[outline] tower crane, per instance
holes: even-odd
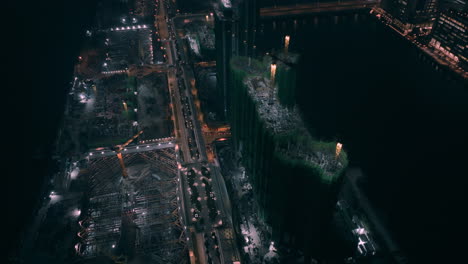
[[[121,166],[123,178],[128,178],[128,175],[126,169],[121,152],[124,148],[139,136],[143,133],[143,130],[140,131],[130,139],[128,141],[121,145],[117,145],[113,147],[113,150],[116,151],[120,166]]]

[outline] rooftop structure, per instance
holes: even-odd
[[[260,118],[264,120],[268,130],[271,129],[274,133],[278,134],[287,132],[292,127],[303,126],[302,121],[296,111],[291,111],[279,104],[277,96],[271,96],[271,90],[275,88],[270,87],[270,80],[264,77],[253,77],[246,80],[246,84],[249,89],[248,92],[257,105]]]
[[[266,63],[254,63],[250,62],[250,67],[245,65],[249,65],[249,59],[245,58],[236,58],[231,64],[239,70],[242,69],[250,74],[244,80],[249,97],[253,100],[259,118],[264,123],[265,129],[269,131],[274,135],[284,137],[284,144],[278,144],[278,150],[290,158],[303,160],[309,162],[314,166],[318,166],[331,176],[341,169],[345,163],[335,162],[334,153],[334,146],[328,146],[329,153],[321,152],[317,153],[316,149],[319,144],[315,144],[313,138],[306,128],[300,113],[297,108],[290,109],[280,102],[278,94],[278,86],[271,82],[271,78],[265,77],[265,71],[269,64],[270,60],[266,58]],[[294,135],[301,135],[302,142],[298,142],[286,139]],[[293,54],[289,60],[297,62],[298,56]],[[278,68],[289,67],[283,63],[280,63]],[[290,84],[290,89],[295,89],[294,84]],[[286,59],[284,55],[280,55],[281,58]]]

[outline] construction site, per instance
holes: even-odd
[[[78,153],[91,148],[104,147],[110,147],[125,141],[140,129],[144,129],[145,133],[141,136],[139,140],[151,140],[164,138],[172,136],[173,126],[171,119],[169,104],[169,95],[167,87],[167,76],[163,73],[152,71],[148,71],[138,76],[132,76],[125,74],[115,74],[98,78],[93,81],[86,81],[78,78],[74,80],[65,115],[62,141],[64,142],[63,148],[74,149]]]
[[[215,42],[213,26],[212,24],[205,21],[192,21],[194,22],[184,24],[184,28],[189,45],[192,57],[195,62],[202,61],[213,61],[215,58]]]
[[[135,19],[133,23],[122,22],[122,24],[111,28],[105,33],[104,48],[106,51],[106,58],[101,71],[106,74],[114,73],[120,71],[124,71],[128,69],[130,65],[134,65],[153,64],[152,32],[147,24],[139,25]]]
[[[177,29],[178,36],[181,36],[184,41],[186,41],[190,56],[191,61],[196,63],[214,61],[215,59],[215,39],[213,19],[212,16],[199,14],[199,15],[182,16],[174,18],[174,23]]]
[[[174,148],[165,148],[157,150],[147,151],[121,155],[126,166],[119,166],[119,159],[116,155],[96,158],[89,156],[86,168],[82,169],[79,177],[85,177],[88,183],[85,202],[79,221],[80,229],[78,233],[79,240],[75,246],[76,253],[86,262],[96,257],[106,255],[115,260],[120,260],[124,263],[184,263],[188,257],[184,228],[179,215],[177,193],[177,168]],[[126,170],[123,176],[122,167]]]

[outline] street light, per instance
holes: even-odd
[[[271,66],[271,76],[270,76],[272,84],[274,85],[275,80],[276,68],[276,64],[272,63]]]
[[[286,55],[288,53],[288,49],[289,45],[290,37],[291,36],[287,35],[285,37],[285,51]]]
[[[337,143],[336,145],[336,149],[335,158],[339,158],[337,157],[339,156],[342,149],[342,145],[341,143]]]

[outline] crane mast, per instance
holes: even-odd
[[[124,148],[139,136],[143,133],[143,130],[140,131],[130,139],[128,141],[121,145],[118,145],[114,147],[116,152],[117,152],[117,157],[119,161],[120,166],[121,166],[123,178],[128,178],[128,176],[121,152]]]

